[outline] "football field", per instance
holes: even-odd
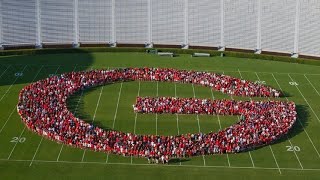
[[[101,179],[210,179],[214,177],[227,179],[289,179],[293,180],[308,179],[320,179],[320,67],[300,64],[260,60],[256,60],[225,57],[193,58],[188,55],[181,55],[175,58],[137,53],[76,53],[74,54],[62,54],[0,57],[0,179],[86,179],[90,178]],[[290,133],[272,145],[237,154],[230,154],[202,156],[170,161],[169,165],[159,165],[149,164],[145,158],[127,157],[74,148],[48,140],[28,130],[19,117],[16,107],[20,90],[29,83],[49,77],[72,71],[81,71],[95,69],[113,69],[122,67],[167,67],[220,73],[268,85],[284,92],[285,96],[279,100],[286,101],[294,101],[297,106],[298,119]],[[151,96],[190,97],[220,99],[251,100],[245,97],[234,97],[214,91],[209,88],[188,84],[157,82],[146,82],[132,81],[105,85],[89,89],[78,93],[69,98],[68,107],[75,115],[89,122],[106,129],[112,129],[139,134],[172,135],[202,132],[218,131],[227,127],[238,121],[240,117],[234,116],[147,114],[135,114],[132,107],[137,96]],[[267,98],[251,98],[255,100],[270,100]]]

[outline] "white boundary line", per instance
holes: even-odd
[[[219,130],[222,130],[222,128],[219,114],[217,114],[218,121],[219,125]],[[227,152],[226,155],[229,168],[230,166],[231,168],[230,158],[229,160],[229,155]],[[210,86],[211,94],[214,101],[215,99],[215,97],[214,97],[212,88]]]
[[[201,133],[201,128],[200,123],[199,116],[197,113],[197,117],[198,127],[199,133]],[[203,159],[203,166],[206,166],[206,162],[205,157],[206,156],[202,155]],[[194,98],[196,98],[194,86],[193,82],[192,85],[192,86]]]
[[[277,170],[277,168],[257,167],[250,167],[234,166],[228,167],[230,166],[213,166],[209,165],[207,166],[187,165],[175,165],[171,164],[167,165],[147,164],[140,164],[120,163],[108,163],[108,165],[115,165],[134,166],[141,166],[160,167],[164,167],[168,168],[175,167],[180,167],[199,168],[212,168],[231,169],[242,169],[261,170]],[[105,163],[101,162],[88,162],[68,161],[59,161],[39,160],[29,160],[9,159],[11,160],[4,159],[0,159],[0,161],[11,162],[35,162],[39,163],[58,164],[91,164],[106,165]],[[296,171],[320,171],[320,169],[318,168],[308,168],[304,169],[296,168],[280,168],[281,170]]]
[[[303,98],[310,108],[316,117],[319,122],[320,122],[320,120],[318,116],[315,112],[311,106],[302,93],[298,87],[299,86],[295,86]],[[289,78],[293,81],[294,81],[292,77],[291,78],[290,74],[288,74]]]
[[[297,151],[293,151],[300,165],[301,169],[304,169],[298,156],[296,152]],[[273,73],[272,74],[272,75],[277,84],[281,91],[283,91],[279,83],[278,82],[278,81],[275,77]],[[287,134],[286,136],[291,146],[293,147],[293,146],[290,139],[289,138]],[[287,97],[285,97],[287,101],[289,101]]]
[[[19,78],[20,78],[22,77],[18,76],[16,78],[6,91],[2,96],[0,99],[0,103],[2,101],[4,97],[5,97],[12,87],[16,82]],[[24,67],[21,72],[23,73],[27,66],[28,65],[24,66]]]
[[[269,147],[275,162],[277,167],[280,174],[282,174],[282,173],[279,166],[278,162],[272,148],[270,144]],[[261,80],[257,73],[256,74],[255,72],[256,76],[261,83]],[[268,97],[269,102],[270,100],[270,98]]]
[[[18,143],[18,140],[14,145],[14,146],[11,151],[7,159],[11,159],[10,158],[14,151]],[[32,82],[34,82],[36,78],[37,78],[39,74],[42,70],[44,66],[41,66],[41,67],[38,71],[35,76],[32,80]],[[26,127],[25,125],[22,131],[19,136],[19,140],[21,138],[24,133],[24,132],[26,128]]]
[[[96,104],[96,107],[94,113],[93,119],[91,123],[92,125],[95,120],[97,111],[97,110],[99,106],[102,94],[104,87],[105,86],[102,86],[100,92],[98,100]],[[82,163],[84,160],[84,159],[86,152],[87,149],[84,149],[81,161]]]

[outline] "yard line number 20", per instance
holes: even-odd
[[[301,150],[299,146],[286,146],[287,150],[288,151],[293,152],[294,151],[299,152]]]
[[[25,137],[13,137],[11,141],[9,142],[16,143],[23,143],[27,140],[26,139]]]

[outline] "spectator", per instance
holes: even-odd
[[[168,163],[170,158],[182,158],[206,154],[235,153],[248,150],[254,147],[270,144],[288,132],[296,120],[295,104],[291,102],[271,101],[267,102],[257,101],[214,100],[206,99],[162,97],[161,98],[137,97],[136,103],[133,107],[134,111],[141,113],[203,114],[236,115],[242,115],[242,120],[235,124],[218,132],[186,134],[176,136],[146,135],[139,135],[112,130],[105,130],[90,124],[74,116],[67,108],[66,102],[68,97],[77,91],[107,83],[131,80],[152,81],[161,81],[185,83],[191,83],[209,87],[215,90],[232,95],[243,96],[280,97],[281,92],[266,86],[220,74],[171,69],[167,68],[125,68],[127,69],[103,70],[96,70],[85,72],[72,72],[52,77],[30,84],[20,91],[17,109],[23,121],[29,129],[45,137],[71,146],[116,154],[126,156],[146,157],[150,163]]]

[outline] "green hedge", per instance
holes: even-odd
[[[225,51],[223,52],[213,50],[189,49],[184,49],[162,48],[156,48],[160,51],[166,52],[172,52],[176,54],[192,54],[196,52],[205,53],[210,53],[211,56],[220,56],[222,52],[226,57],[248,58],[251,59],[258,59],[276,61],[295,63],[304,64],[315,65],[320,66],[320,60],[305,59],[299,58],[295,59],[295,58],[281,56],[269,55],[249,53],[237,52]],[[79,48],[57,49],[37,49],[15,50],[8,50],[0,51],[0,56],[23,55],[51,54],[72,53],[82,53],[105,52],[146,52],[146,48],[121,48],[99,47],[94,47],[92,48]]]
[[[47,49],[35,49],[15,50],[8,50],[0,51],[0,56],[22,55],[27,55],[46,54],[53,54],[72,53],[83,53],[102,52],[145,52],[145,49],[143,48],[104,48],[99,47],[95,48],[75,48],[59,49],[55,49],[51,48]]]

